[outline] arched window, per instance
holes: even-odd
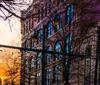
[[[41,66],[41,62],[42,54],[40,53],[38,53],[37,58],[37,68],[38,70]]]
[[[46,59],[46,64],[50,64],[52,60],[51,55],[52,54],[47,54]],[[48,47],[47,51],[48,49],[48,51],[52,51],[52,47]]]
[[[61,50],[61,48],[60,41],[58,41],[55,46],[55,50],[56,52],[60,52]],[[55,61],[60,60],[60,55],[56,54],[55,59]]]
[[[72,34],[69,34],[66,38],[66,43],[65,41],[66,45],[66,49],[65,49],[67,53],[72,52],[72,44],[71,46],[72,40]]]
[[[32,55],[31,62],[31,71],[35,70],[34,69],[34,57]]]
[[[47,32],[47,37],[51,36],[52,32],[52,29],[53,25],[51,21],[48,23]]]

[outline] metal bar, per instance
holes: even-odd
[[[43,25],[43,34],[42,39],[43,37],[42,41],[43,39],[42,46],[42,50],[43,48],[42,55],[42,80],[41,85],[45,85],[45,67],[44,69],[45,63],[45,31],[46,25]]]
[[[97,85],[97,76],[98,64],[99,53],[100,47],[99,49],[100,45],[100,26],[98,26],[97,29],[97,42],[96,55],[96,60],[95,67],[94,80],[94,85]]]
[[[35,49],[31,48],[33,49],[29,48],[26,48],[14,46],[4,45],[0,45],[0,47],[10,48],[22,50],[28,51],[41,52],[44,50],[42,49]],[[69,56],[75,56],[83,58],[87,55],[76,54],[72,53],[60,52],[49,51],[45,50],[45,53],[53,54],[57,54]]]

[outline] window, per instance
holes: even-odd
[[[71,23],[72,20],[74,15],[74,5],[72,4],[68,6],[66,12],[66,21],[65,19],[66,24],[69,23],[67,24]]]
[[[51,69],[50,68],[46,70],[46,85],[51,85],[51,81],[50,83],[51,77]]]
[[[25,73],[27,74],[29,72],[28,65],[28,60],[25,60]]]
[[[34,46],[34,42],[32,38],[31,39],[31,45],[32,49]]]
[[[59,41],[58,41],[55,46],[55,50],[56,52],[60,52],[61,50],[61,46]],[[56,54],[55,57],[55,61],[60,60],[60,55]]]
[[[36,80],[37,84],[35,85],[41,85],[41,73],[39,72],[38,71],[36,77],[37,75],[37,82]]]
[[[59,22],[59,23],[55,25],[54,23],[54,30],[56,31],[60,29],[61,27],[62,29],[62,13],[60,13],[60,14],[55,16],[54,18],[54,22]]]
[[[72,52],[72,45],[71,47],[72,39],[72,34],[69,34],[66,38],[66,49],[65,49],[67,53]]]
[[[28,48],[29,42],[28,38],[26,41],[26,43],[25,47]]]
[[[54,68],[54,83],[58,83],[60,80],[60,65],[56,65]]]
[[[47,54],[46,59],[46,64],[50,64],[52,60],[51,55],[52,54]],[[50,47],[49,46],[47,50],[49,51],[52,51],[52,48]]]
[[[52,32],[52,28],[53,26],[51,20],[48,24],[47,31],[47,37],[51,36]]]
[[[41,60],[42,54],[40,52],[37,56],[37,68],[38,70],[41,66]]]
[[[31,71],[35,70],[34,69],[34,57],[32,55],[31,62]]]
[[[38,45],[42,40],[42,36],[43,32],[42,29],[39,29],[38,32]]]

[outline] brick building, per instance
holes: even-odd
[[[42,53],[42,52],[22,51],[22,60],[21,79],[21,84],[24,85],[41,85],[41,82],[44,81],[44,84],[47,85],[65,85],[65,83],[69,83],[66,81],[69,80],[70,85],[91,85],[93,84],[95,60],[93,58],[95,57],[96,41],[94,40],[98,39],[94,36],[96,36],[96,29],[94,29],[94,28],[87,32],[87,36],[93,33],[95,35],[84,40],[82,44],[81,43],[81,34],[82,32],[79,25],[77,25],[77,22],[79,19],[75,4],[74,3],[73,4],[74,0],[33,0],[33,2],[29,8],[26,10],[21,12],[23,17],[28,17],[23,21],[21,21],[22,25],[21,32],[22,30],[22,46],[26,48],[30,48],[43,49],[43,34],[44,34],[43,30],[45,27],[45,50],[48,51],[59,52],[63,52],[77,54],[84,54],[88,52],[89,55],[87,57],[83,58],[81,56],[65,55],[53,54],[45,53],[44,57]],[[43,63],[43,58],[44,60],[44,66]],[[42,74],[43,72],[44,70],[44,75]],[[36,41],[34,38],[35,35]],[[70,56],[70,61],[68,61],[69,59]]]

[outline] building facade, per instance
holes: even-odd
[[[94,36],[97,36],[96,32],[96,28],[95,30],[94,27],[89,31],[88,31],[86,36],[93,34],[91,33],[95,34],[95,35],[84,40],[83,41],[83,36],[81,39],[81,35],[82,31],[77,23],[79,19],[75,4],[74,5],[74,0],[33,0],[33,1],[32,5],[27,9],[28,10],[22,11],[22,16],[27,18],[25,20],[21,21],[22,26],[21,30],[22,34],[22,46],[25,48],[44,50],[44,51],[37,52],[31,51],[22,51],[22,59],[21,78],[21,85],[69,85],[67,84],[74,85],[92,85],[94,81],[94,75],[95,59],[94,61],[96,46],[96,42],[97,38]],[[47,53],[47,51],[57,52],[59,53],[64,52],[69,54],[62,54],[64,55],[52,53]],[[80,56],[85,54],[86,53],[89,55],[84,57]],[[68,55],[70,54],[81,54],[81,55]],[[99,75],[99,70],[98,73]]]

